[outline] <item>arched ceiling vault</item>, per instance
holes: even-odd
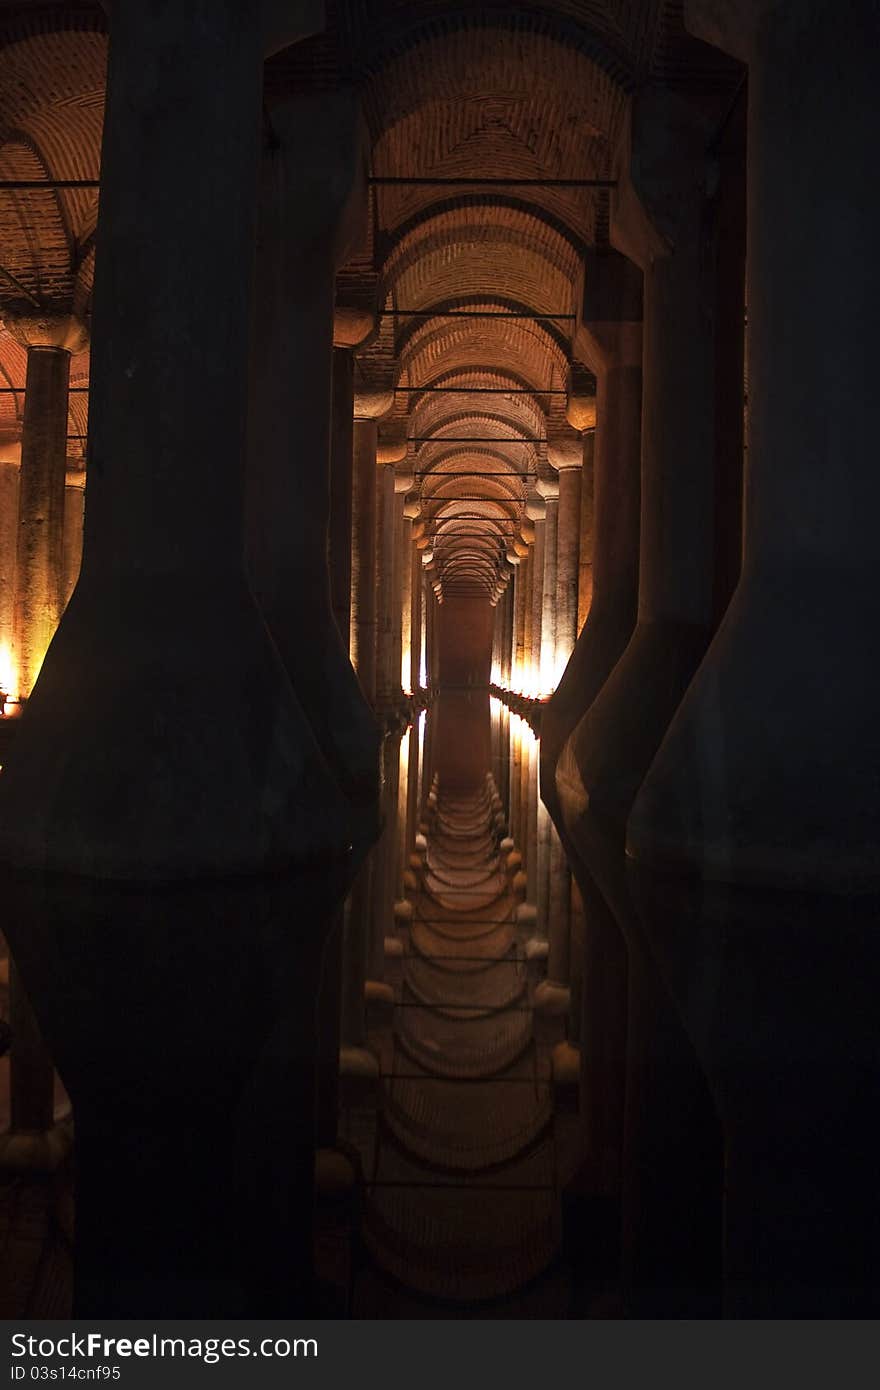
[[[393,427],[415,438],[409,450],[425,518],[433,531],[440,582],[493,593],[508,537],[524,523],[525,503],[536,473],[547,472],[545,440],[565,430],[565,385],[572,354],[572,317],[538,318],[538,314],[574,315],[579,301],[584,248],[607,239],[609,195],[607,188],[558,186],[552,180],[607,180],[630,92],[647,78],[706,77],[710,51],[685,36],[678,0],[327,0],[327,31],[274,57],[267,66],[267,96],[352,82],[360,90],[371,139],[373,176],[430,180],[424,185],[372,186],[368,240],[340,275],[345,284],[380,283],[384,310],[377,334],[356,365],[357,380],[396,387]],[[107,48],[104,10],[98,3],[22,2],[0,14],[0,179],[85,180],[98,175]],[[83,188],[0,194],[0,295],[47,308],[63,303],[87,316],[93,275],[97,190]],[[0,331],[0,386],[22,386],[25,353]],[[0,393],[0,436],[20,428],[23,392]],[[86,428],[87,396],[71,396],[71,453]],[[73,383],[87,382],[87,353],[73,361]]]
[[[371,6],[378,21],[358,60],[364,76],[364,106],[373,137],[373,174],[381,178],[436,180],[435,184],[374,186],[374,245],[380,258],[386,311],[383,347],[395,360],[395,416],[407,418],[410,450],[423,510],[433,535],[433,566],[445,591],[475,585],[493,594],[506,547],[523,524],[526,497],[538,474],[547,472],[546,439],[565,430],[565,393],[585,247],[603,239],[607,223],[608,190],[554,186],[552,180],[607,180],[628,94],[640,64],[626,3],[563,3],[537,6],[465,5]],[[529,180],[529,186],[456,186],[454,180]],[[456,493],[483,501],[472,505],[455,500]],[[439,483],[438,472],[464,475]]]

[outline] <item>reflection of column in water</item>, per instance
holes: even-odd
[[[408,729],[402,736],[399,744],[398,775],[397,828],[393,893],[394,901],[399,900],[403,895],[403,873],[406,865],[408,822],[408,798],[410,759],[410,735]]]

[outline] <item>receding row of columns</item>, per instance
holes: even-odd
[[[633,101],[612,213],[613,252],[588,260],[580,338],[598,380],[592,605],[573,657],[542,719],[542,791],[564,841],[584,902],[581,1100],[582,1158],[572,1206],[585,1291],[613,1272],[634,1315],[849,1316],[876,1306],[866,1273],[877,1247],[864,1225],[877,1153],[864,1095],[868,1072],[876,1085],[877,1033],[861,1010],[878,974],[867,921],[876,907],[877,798],[867,788],[877,772],[876,675],[864,666],[866,636],[876,625],[867,518],[876,512],[876,472],[863,461],[872,430],[864,375],[879,284],[873,258],[856,250],[879,215],[876,194],[856,194],[845,229],[830,189],[849,178],[860,191],[871,86],[866,53],[878,37],[876,8],[857,0],[847,5],[688,5],[688,23],[748,65],[748,95],[718,135],[693,97],[669,87],[643,89]],[[830,254],[823,227],[833,225],[846,270],[827,316],[804,289]],[[748,249],[749,435],[745,469],[742,432],[746,245]],[[848,1156],[827,1137],[845,1128],[862,1137]]]

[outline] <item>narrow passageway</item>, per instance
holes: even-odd
[[[536,1315],[565,1315],[565,1280],[555,1267],[560,1245],[557,1138],[554,1125],[550,1033],[535,1024],[524,928],[516,921],[517,899],[507,867],[507,823],[494,779],[487,766],[489,706],[487,690],[441,690],[429,717],[436,721],[435,766],[422,822],[420,887],[411,896],[411,915],[398,917],[399,955],[392,1023],[384,1037],[380,1115],[365,1162],[368,1196],[363,1235],[370,1260],[388,1286],[382,1295],[373,1279],[362,1279],[355,1293],[355,1316],[377,1316],[374,1299],[393,1300],[397,1317],[403,1289],[423,1316],[427,1300],[496,1308],[511,1317],[511,1298]]]

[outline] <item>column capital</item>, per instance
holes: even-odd
[[[325,0],[295,0],[295,4],[287,0],[261,0],[261,20],[263,55],[267,58],[287,47],[324,30],[327,22]],[[102,0],[105,9],[110,12],[116,0]]]
[[[393,390],[363,385],[355,387],[353,400],[354,420],[359,421],[378,421],[388,415],[394,407],[395,396]]]
[[[420,517],[421,507],[420,501],[417,497],[414,499],[406,499],[404,503],[403,514],[405,519],[414,522]]]
[[[381,296],[379,277],[375,272],[354,275],[344,270],[337,276],[335,294],[333,340],[334,347],[355,350],[365,347],[373,338],[378,330],[381,308],[380,302]]]
[[[404,496],[411,491],[415,483],[415,478],[412,470],[395,470],[394,487],[395,494]]]
[[[633,94],[616,155],[617,187],[612,194],[611,239],[614,246],[643,270],[657,260],[672,256],[680,239],[699,236],[699,219],[694,215],[708,195],[710,160],[706,150],[713,131],[708,114],[673,88],[652,82]]]
[[[335,268],[343,264],[366,240],[367,230],[369,147],[359,96],[354,87],[345,85],[332,90],[304,91],[285,95],[269,107],[268,116],[275,140],[263,159],[264,202],[266,187],[270,190],[272,203],[284,206],[284,226],[299,255],[331,256]],[[295,198],[291,199],[292,169],[296,173]]]
[[[558,478],[539,478],[535,482],[536,490],[540,497],[544,499],[546,503],[558,501],[559,496],[559,487]]]
[[[583,286],[575,338],[576,350],[596,373],[615,367],[642,366],[643,275],[639,266],[618,251],[589,251],[585,254]]]
[[[547,460],[558,474],[570,470],[581,470],[583,463],[583,440],[579,437],[565,438],[549,441],[547,447]]]
[[[765,13],[772,7],[781,9],[780,0],[684,0],[683,15],[685,27],[692,35],[744,62],[748,60],[755,34]]]
[[[546,501],[540,494],[536,496],[531,496],[526,499],[525,510],[525,514],[528,519],[534,523],[544,522],[546,518]]]
[[[401,463],[406,459],[408,452],[407,426],[406,422],[395,421],[380,430],[377,446],[377,463],[382,464],[395,465]]]
[[[68,311],[22,312],[11,308],[0,308],[0,318],[12,338],[23,348],[53,348],[62,349],[74,354],[86,349],[89,342],[89,333],[84,321],[77,315]]]
[[[581,432],[595,428],[597,415],[596,410],[596,382],[594,374],[579,363],[575,362],[568,366],[566,380],[566,389],[568,393],[566,403],[566,419],[573,428]]]
[[[374,335],[377,325],[376,313],[366,307],[337,302],[334,308],[333,331],[333,347],[354,350],[364,346]]]

